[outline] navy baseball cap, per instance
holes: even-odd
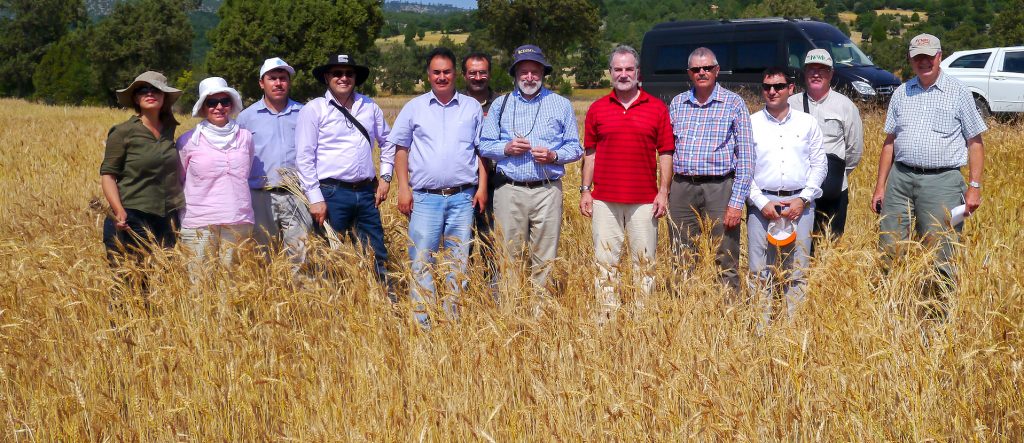
[[[551,73],[553,69],[551,65],[547,63],[545,58],[540,48],[534,45],[523,45],[513,50],[513,61],[509,71],[510,75],[515,79],[515,68],[518,63],[525,61],[533,61],[541,64],[544,68],[544,72],[545,76]]]

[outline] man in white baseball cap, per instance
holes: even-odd
[[[899,87],[891,97],[884,128],[887,135],[881,150],[876,185],[870,208],[882,216],[880,224],[880,245],[890,259],[894,258],[901,244],[909,239],[912,226],[918,239],[928,246],[939,245],[936,262],[939,278],[927,286],[924,296],[937,298],[938,305],[925,311],[927,317],[943,318],[945,314],[944,302],[947,295],[953,292],[956,274],[952,261],[963,222],[951,226],[947,219],[951,210],[964,203],[966,216],[980,207],[984,156],[982,133],[988,128],[975,106],[972,93],[962,82],[941,72],[940,65],[942,57],[940,41],[935,35],[921,34],[910,40],[908,59],[916,76]],[[968,182],[965,186],[961,168],[968,165]]]
[[[805,55],[803,72],[805,91],[790,97],[788,102],[791,106],[815,117],[822,131],[824,149],[828,163],[828,171],[822,186],[822,196],[815,200],[816,214],[810,253],[814,254],[816,245],[822,237],[829,234],[837,238],[842,235],[845,229],[849,196],[848,177],[860,161],[863,151],[863,124],[858,108],[848,97],[832,89],[830,85],[834,74],[832,57],[826,49],[812,49]]]
[[[238,119],[239,125],[253,133],[254,155],[249,181],[256,222],[253,236],[261,247],[267,248],[273,243],[282,242],[292,265],[295,274],[305,260],[307,235],[312,225],[311,216],[299,198],[288,191],[282,182],[282,174],[294,174],[296,166],[295,128],[301,104],[289,98],[290,86],[295,69],[279,57],[265,59],[260,69],[258,82],[264,93],[262,98],[241,112]]]

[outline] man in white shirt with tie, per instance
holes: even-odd
[[[748,252],[751,290],[761,297],[764,327],[771,318],[774,288],[784,291],[788,316],[792,318],[799,304],[804,298],[804,270],[808,264],[809,250],[814,220],[814,200],[822,195],[821,186],[827,172],[827,161],[822,147],[823,137],[815,117],[791,107],[788,100],[794,91],[793,81],[780,68],[769,68],[763,75],[762,94],[766,108],[751,115],[751,121],[756,157],[753,180],[748,198]],[[780,230],[770,229],[780,225],[785,227]]]

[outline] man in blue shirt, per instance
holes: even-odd
[[[289,98],[290,84],[294,69],[283,60],[276,57],[265,60],[260,70],[259,84],[264,93],[263,98],[239,113],[238,124],[253,133],[254,155],[249,180],[256,223],[254,233],[255,240],[264,248],[275,242],[282,242],[291,261],[293,274],[297,272],[305,260],[307,234],[312,224],[309,211],[298,197],[287,190],[282,181],[282,174],[294,174],[296,157],[295,138],[295,128],[301,104]]]
[[[569,100],[554,93],[543,86],[544,77],[552,71],[539,47],[532,45],[522,45],[514,51],[510,73],[515,81],[515,90],[494,102],[484,122],[480,137],[480,155],[496,161],[501,184],[494,192],[494,219],[502,236],[501,245],[507,257],[518,256],[525,244],[530,250],[531,277],[538,290],[543,291],[547,284],[552,262],[556,258],[562,219],[562,178],[565,172],[564,165],[579,160],[582,154],[575,114]]]
[[[443,241],[446,252],[453,258],[445,280],[453,293],[443,301],[444,309],[452,319],[457,315],[457,295],[466,283],[464,279],[474,219],[474,208],[483,208],[487,201],[487,173],[476,151],[476,140],[482,117],[482,109],[477,100],[455,91],[455,55],[448,49],[440,46],[427,55],[427,75],[432,91],[408,101],[399,114],[387,140],[396,146],[395,177],[398,184],[398,210],[409,217],[409,235],[412,242],[409,253],[416,282],[411,286],[410,295],[416,306],[415,318],[425,327],[429,327],[429,306],[436,303],[436,291],[430,267],[435,261],[434,256]],[[458,274],[464,275],[461,283],[455,282]]]

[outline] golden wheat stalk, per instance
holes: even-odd
[[[304,191],[296,171],[288,168],[279,168],[278,172],[281,177],[281,186],[301,201],[307,209],[311,206],[310,202]],[[340,248],[342,243],[336,232],[326,219],[322,226],[330,248],[335,250]]]

